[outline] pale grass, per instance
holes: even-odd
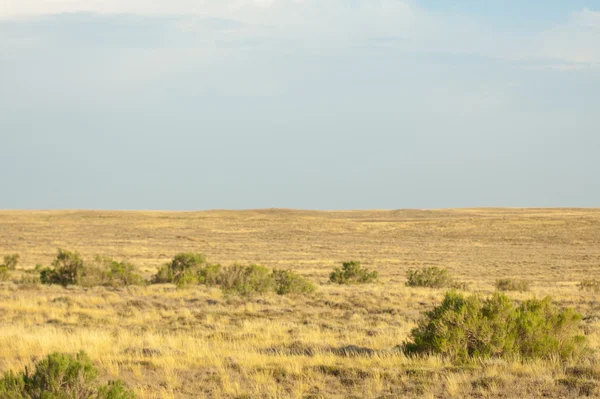
[[[573,367],[595,367],[599,360],[594,352],[600,350],[600,323],[597,318],[599,294],[580,291],[577,285],[584,278],[600,278],[600,212],[596,210],[487,210],[325,212],[263,211],[182,213],[144,212],[0,212],[0,255],[18,252],[23,258],[14,280],[37,263],[50,264],[58,246],[81,252],[86,259],[99,254],[134,262],[147,277],[177,252],[204,252],[210,260],[221,264],[258,262],[270,267],[290,268],[317,283],[318,291],[309,297],[282,297],[271,295],[248,299],[226,296],[217,288],[200,287],[182,291],[168,285],[116,289],[36,286],[21,286],[12,282],[0,284],[0,371],[20,370],[52,352],[74,353],[85,349],[105,378],[121,378],[142,398],[334,398],[464,398],[476,394],[482,397],[577,397],[578,393],[557,383]],[[404,287],[406,269],[423,266],[445,266],[457,280],[470,283],[469,293],[491,295],[496,280],[504,276],[532,281],[530,292],[508,293],[515,301],[551,295],[559,305],[572,306],[588,317],[584,324],[590,349],[581,363],[563,363],[557,359],[530,361],[488,359],[457,366],[438,356],[410,358],[394,348],[406,341],[422,314],[441,301],[446,290]],[[357,260],[380,273],[380,283],[364,286],[341,286],[326,284],[330,270],[346,260]],[[339,350],[352,346],[368,352],[347,356]]]

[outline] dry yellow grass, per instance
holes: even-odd
[[[197,212],[0,212],[0,254],[21,253],[21,261],[15,279],[38,263],[49,265],[59,247],[78,251],[87,259],[99,254],[134,262],[147,277],[177,252],[204,252],[210,260],[222,264],[256,262],[271,267],[290,268],[319,284],[316,295],[292,298],[269,295],[248,300],[223,296],[220,290],[203,287],[179,291],[168,285],[119,289],[62,287],[0,283],[0,371],[20,369],[52,351],[75,352],[84,349],[98,365],[105,378],[121,377],[143,398],[258,398],[541,397],[578,397],[587,394],[599,395],[600,373],[595,353],[578,364],[564,364],[558,361],[512,362],[492,360],[457,366],[435,356],[412,360],[393,349],[404,341],[421,313],[439,302],[445,291],[404,287],[406,269],[429,265],[447,268],[458,280],[468,282],[472,292],[493,293],[496,278],[509,277],[531,281],[530,292],[508,294],[515,299],[552,295],[559,304],[576,307],[584,316],[590,350],[600,349],[600,319],[597,293],[580,291],[576,283],[587,278],[600,278],[600,210],[566,209],[532,209],[528,210],[478,209],[473,210],[323,212],[277,210]],[[357,260],[380,273],[381,282],[377,285],[341,287],[326,284],[328,273],[344,260]],[[352,346],[359,347],[350,353],[342,349]]]

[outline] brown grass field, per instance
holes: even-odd
[[[330,212],[280,210],[175,212],[0,211],[0,256],[18,252],[22,259],[11,281],[0,283],[0,371],[20,370],[53,351],[73,353],[85,349],[106,378],[122,378],[142,398],[476,398],[600,397],[600,310],[598,293],[580,290],[577,285],[583,279],[600,278],[600,209],[467,209],[423,211],[418,210]],[[446,267],[457,280],[468,283],[470,293],[491,294],[497,278],[512,277],[531,281],[529,292],[507,294],[516,300],[551,295],[558,304],[576,308],[583,315],[589,350],[584,359],[572,364],[554,360],[534,361],[476,360],[463,365],[452,364],[439,357],[409,358],[393,348],[405,341],[421,314],[439,303],[446,290],[405,287],[406,270],[423,266]],[[319,285],[316,294],[303,297],[264,296],[247,299],[223,295],[219,289],[202,286],[181,291],[168,284],[120,289],[47,286],[19,283],[20,277],[37,264],[50,265],[58,247],[77,251],[88,259],[100,254],[133,262],[147,278],[178,252],[202,252],[212,261],[226,265],[237,261],[293,270]],[[329,271],[347,260],[357,260],[380,273],[380,282],[374,285],[338,286],[327,284]]]

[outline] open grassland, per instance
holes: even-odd
[[[533,209],[527,210],[479,209],[471,210],[322,212],[280,210],[188,212],[40,212],[0,211],[0,255],[19,253],[22,259],[11,281],[0,283],[0,371],[19,370],[51,352],[87,352],[106,378],[121,378],[142,398],[279,398],[524,397],[565,397],[600,396],[600,315],[599,292],[579,290],[578,283],[585,279],[600,278],[600,210],[566,209]],[[409,358],[396,348],[405,341],[422,313],[441,302],[446,290],[405,287],[407,269],[425,266],[445,267],[456,280],[467,283],[468,291],[485,295],[494,292],[496,279],[511,278],[529,281],[529,291],[508,293],[515,300],[551,295],[558,305],[573,307],[582,313],[589,349],[578,362],[563,362],[558,359],[529,361],[509,360],[475,360],[455,365],[438,356]],[[269,294],[248,299],[224,295],[219,289],[202,286],[181,290],[167,284],[119,289],[47,286],[17,283],[36,264],[49,265],[59,247],[77,251],[87,258],[102,255],[133,262],[147,278],[178,252],[202,252],[212,261],[226,265],[237,261],[293,270],[318,284],[317,292],[308,296],[284,297]],[[335,286],[327,283],[329,272],[346,260],[357,260],[380,275],[379,284],[360,286]]]

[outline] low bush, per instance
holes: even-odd
[[[500,279],[496,281],[496,288],[500,291],[517,291],[524,292],[529,290],[530,284],[528,281],[511,279]]]
[[[275,269],[272,273],[275,291],[278,295],[299,294],[308,294],[315,291],[315,286],[309,281],[303,277],[288,270],[279,270]]]
[[[203,254],[185,253],[180,253],[174,257],[171,261],[160,268],[157,273],[152,279],[152,283],[158,284],[165,283],[172,283],[181,288],[199,283],[198,276],[199,270],[205,265],[206,260]]]
[[[361,266],[360,262],[352,261],[348,262],[344,262],[341,268],[335,268],[331,274],[329,279],[331,283],[342,284],[360,284],[371,283],[377,280],[378,276],[377,271],[371,271]]]
[[[408,270],[406,275],[407,277],[406,286],[414,287],[442,288],[451,286],[453,283],[451,278],[447,270],[436,267],[427,267],[417,270],[412,269]]]
[[[79,254],[65,250],[59,249],[56,257],[52,265],[54,268],[45,268],[40,271],[40,279],[43,284],[59,284],[65,287],[69,285],[74,285],[79,283],[84,271],[84,264],[83,260]]]
[[[52,354],[35,364],[35,368],[31,374],[27,368],[21,373],[6,372],[0,380],[0,397],[8,399],[73,399],[77,398],[112,399],[134,399],[135,395],[120,381],[113,381],[106,385],[99,385],[97,371],[85,353],[81,352],[75,356],[57,353]]]
[[[0,264],[0,268],[5,268],[9,270],[15,270],[20,258],[20,254],[14,254],[10,255],[7,255],[3,257],[3,262],[4,263]]]
[[[578,285],[580,289],[580,290],[587,291],[599,292],[600,290],[600,279],[586,279],[588,280],[584,280]]]
[[[223,291],[227,293],[235,293],[244,296],[251,296],[257,294],[263,294],[273,289],[274,285],[272,272],[266,267],[259,265],[254,265],[245,266],[236,264],[223,269],[219,277],[219,283]]]
[[[101,266],[97,268],[102,271],[102,280],[101,285],[115,287],[119,287],[135,285],[142,285],[146,282],[143,277],[136,273],[136,269],[134,265],[124,261],[119,262],[109,258],[97,257],[95,262]]]
[[[503,294],[497,293],[486,299],[475,296],[465,297],[455,292],[448,292],[441,305],[427,313],[411,333],[412,341],[404,344],[404,348],[407,353],[419,353],[438,354],[454,358],[480,357],[559,358],[566,359],[578,357],[586,340],[580,333],[581,316],[572,309],[557,309],[548,297],[542,300],[532,299],[517,305]]]
[[[222,268],[220,264],[214,264],[212,265],[207,265],[198,271],[198,281],[200,284],[204,284],[208,286],[215,286],[219,284],[219,279],[221,274]]]

